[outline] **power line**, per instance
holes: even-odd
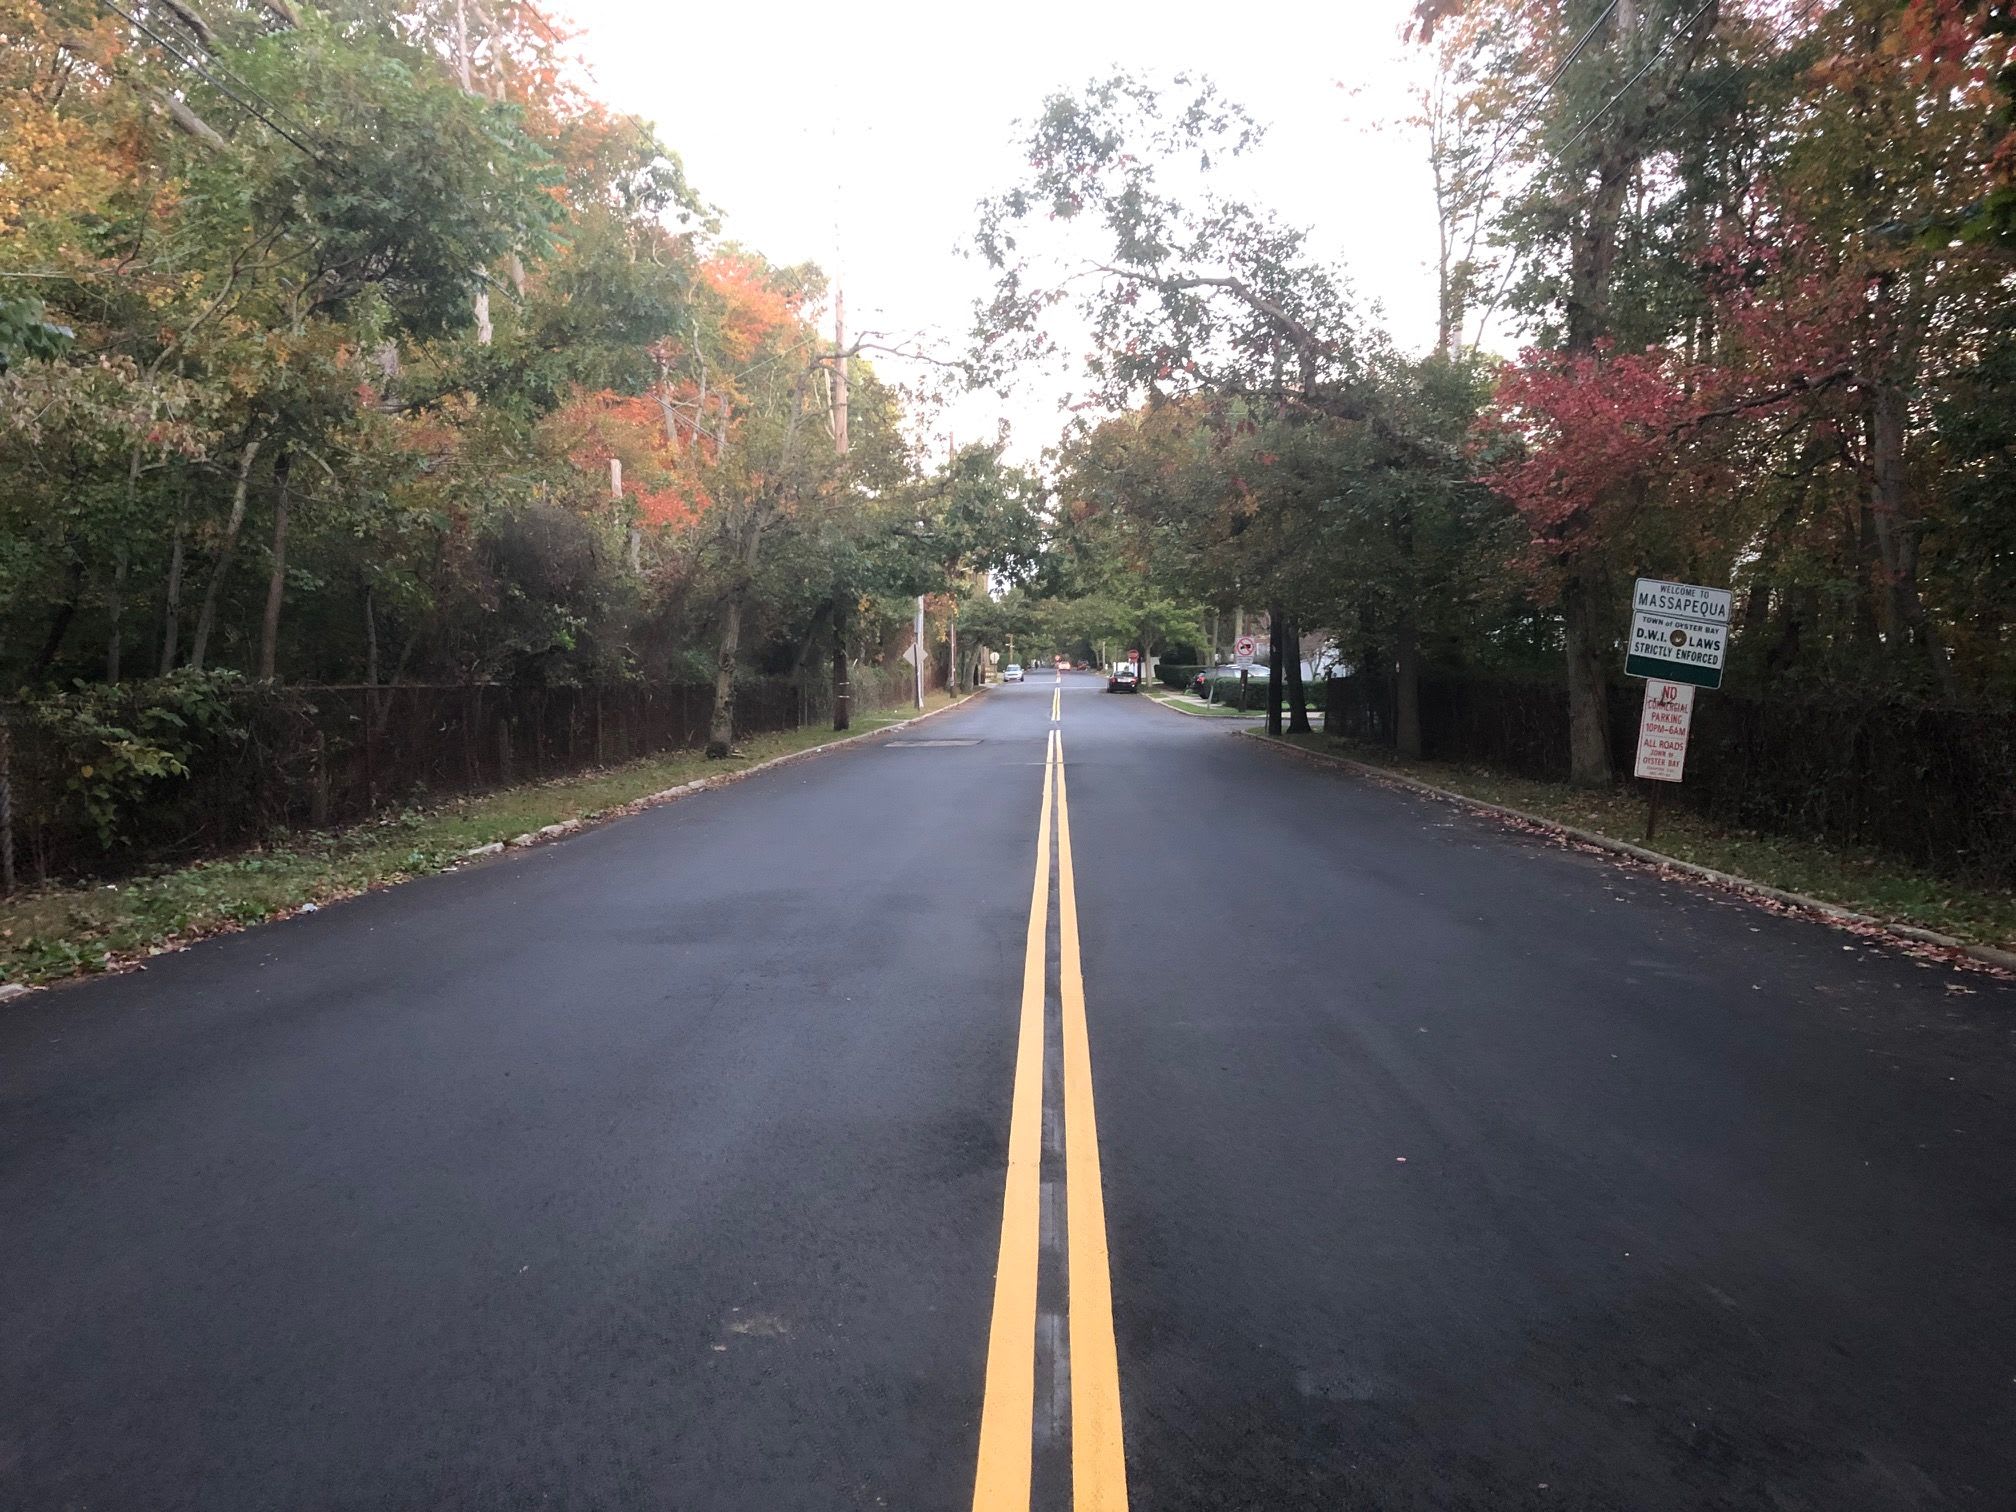
[[[1500,134],[1498,148],[1494,150],[1483,171],[1487,177],[1496,166],[1505,146],[1509,145],[1530,114],[1559,84],[1569,68],[1582,54],[1617,8],[1621,0],[1611,0],[1580,37],[1546,82],[1520,109]]]
[[[1631,79],[1590,116],[1582,124],[1559,150],[1562,154],[1571,148],[1606,114],[1613,108],[1650,72],[1652,68],[1694,24],[1720,1],[1707,0],[1702,6],[1668,37]]]
[[[1737,84],[1747,85],[1749,78],[1739,70],[1732,69],[1700,91],[1692,106],[1672,123],[1670,131],[1677,135],[1697,117],[1718,94],[1724,94]],[[1771,47],[1782,52],[1788,51],[1798,43],[1790,31],[1804,18],[1792,15],[1784,26],[1763,25],[1762,29]]]
[[[1568,67],[1572,65],[1593,40],[1597,32],[1617,8],[1619,0],[1611,0],[1611,2],[1584,33],[1551,77],[1546,87],[1549,92],[1560,82]]]
[[[105,8],[151,39],[165,51],[319,165],[338,171],[338,167],[227,84],[207,70],[202,64],[183,52],[141,20],[122,9],[111,0],[99,0]],[[240,85],[249,92],[251,87]]]
[[[171,4],[168,8],[171,17],[182,22],[183,28],[197,37],[209,70],[219,77],[220,83],[226,82],[246,94],[271,115],[280,116],[284,114],[272,100],[227,68],[219,59],[212,41],[199,30],[190,13]],[[290,122],[290,129],[301,129]]]

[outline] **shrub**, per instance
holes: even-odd
[[[55,801],[49,806],[53,818],[68,812],[82,821],[107,853],[135,839],[144,815],[161,800],[165,790],[189,776],[193,757],[210,742],[244,738],[231,695],[241,682],[235,673],[182,671],[142,684],[81,686],[40,696],[23,710],[24,733],[43,759],[41,776]]]
[[[1222,671],[1207,687],[1207,696],[1216,703],[1237,707],[1240,694],[1240,681],[1235,668],[1227,675]],[[1253,668],[1247,687],[1246,700],[1248,710],[1264,712],[1266,706],[1268,681],[1265,668]],[[1287,699],[1284,687],[1283,700],[1285,706]]]
[[[1163,685],[1177,689],[1187,689],[1192,679],[1206,668],[1199,664],[1159,662],[1155,673]]]

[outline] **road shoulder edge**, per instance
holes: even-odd
[[[702,792],[738,782],[775,768],[814,757],[864,741],[885,736],[957,709],[980,695],[978,690],[957,696],[946,704],[876,728],[842,736],[802,750],[785,753],[737,770],[725,771],[654,792],[598,812],[578,817],[468,851],[457,857],[456,866],[513,849],[525,849],[563,838]]]
[[[1916,926],[1901,924],[1810,896],[1774,887],[1524,810],[1459,793],[1390,768],[1333,753],[1314,751],[1252,729],[1233,732],[1298,759],[1350,771],[1378,782],[1410,789],[1479,812],[1516,821],[1553,835],[1733,891],[1763,899],[1819,917],[1826,922],[1876,930],[1910,944],[1937,947],[1999,971],[2016,972],[2016,952],[1973,943]]]
[[[455,872],[510,853],[542,846],[698,793],[738,782],[772,769],[896,732],[957,709],[979,696],[978,690],[960,695],[944,705],[900,720],[761,761],[741,769],[718,773],[646,795],[589,815],[582,815],[460,853],[439,867],[323,898],[310,905],[282,909],[260,917],[164,939],[152,947],[111,958],[100,970],[83,971],[42,983],[0,983],[0,1005],[37,993],[140,969],[159,956],[177,953],[207,940],[276,923],[311,909],[315,911],[372,893],[386,891],[426,877]]]

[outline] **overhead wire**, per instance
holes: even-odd
[[[227,68],[219,57],[211,40],[199,35],[204,60],[203,66],[220,81],[247,95],[270,115],[284,118],[284,112],[267,96],[244,79]],[[197,35],[196,29],[186,14],[170,5],[168,9],[170,17],[183,23],[183,29]],[[296,122],[288,121],[289,129],[298,131],[305,136],[310,134]],[[144,8],[136,4],[135,9],[140,10]]]
[[[1730,71],[1700,90],[1691,106],[1672,123],[1671,131],[1677,134],[1699,116],[1717,95],[1748,82],[1741,71]],[[1759,24],[1772,48],[1783,51],[1790,48],[1796,41],[1791,30],[1803,19],[1810,19],[1810,15],[1804,17],[1795,14],[1787,16],[1785,24],[1774,26],[1759,19]],[[1805,8],[1810,12],[1811,4]]]
[[[1648,73],[1681,36],[1685,35],[1719,0],[1705,0],[1704,4],[1667,38],[1630,80],[1582,123],[1559,151],[1564,152],[1574,145]],[[1501,140],[1501,144],[1510,138],[1537,104],[1551,94],[1571,65],[1579,58],[1618,5],[1613,0],[1584,32],[1545,84],[1516,115]],[[1490,307],[1494,310],[1518,268],[1518,258],[1514,258]],[[1498,154],[1494,152],[1491,162],[1495,164]],[[1705,100],[1694,106],[1697,112]]]
[[[1486,177],[1494,169],[1506,146],[1510,144],[1521,126],[1542,101],[1556,89],[1568,70],[1586,50],[1598,32],[1616,10],[1621,0],[1610,1],[1579,38],[1538,91],[1525,102],[1499,135],[1498,142],[1482,171]]]
[[[173,58],[318,164],[339,172],[344,170],[275,119],[278,109],[266,101],[264,109],[245,97],[248,93],[263,100],[252,87],[234,79],[231,84],[218,76],[226,71],[220,68],[214,72],[138,17],[126,11],[112,0],[98,0],[106,9],[152,40]]]
[[[1682,36],[1686,35],[1700,19],[1721,0],[1707,0],[1680,27],[1676,28],[1624,85],[1581,124],[1559,151],[1564,153],[1582,139],[1593,126],[1622,100],[1651,70]]]

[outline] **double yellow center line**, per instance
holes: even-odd
[[[1033,1462],[1047,951],[1054,809],[1058,896],[1060,1009],[1073,1512],[1125,1512],[1127,1496],[1110,1278],[1061,732],[1049,730],[1029,918],[1009,1132],[1007,1174],[973,1503],[974,1512],[1030,1512]]]

